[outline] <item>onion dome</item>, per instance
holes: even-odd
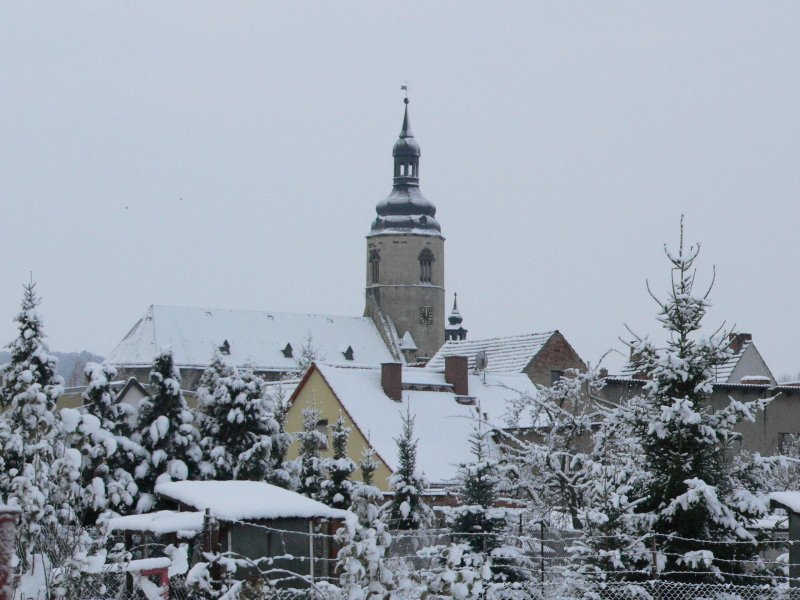
[[[394,166],[394,178],[393,189],[386,199],[378,203],[376,207],[377,217],[371,227],[372,232],[377,233],[389,230],[409,231],[414,230],[435,233],[441,230],[439,223],[435,220],[436,206],[423,196],[419,188],[419,160],[421,152],[410,125],[408,110],[409,99],[405,98],[405,110],[402,128],[398,139],[393,148]]]

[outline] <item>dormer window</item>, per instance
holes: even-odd
[[[420,281],[424,283],[430,283],[432,278],[432,264],[435,260],[433,254],[429,248],[424,248],[419,256],[420,270]]]
[[[354,352],[351,346],[347,346],[349,347],[342,353],[345,359],[349,361],[355,360],[354,359]]]
[[[374,249],[370,251],[369,257],[369,261],[371,278],[371,283],[375,284],[379,282],[379,275],[380,255],[378,251]]]
[[[230,345],[227,339],[226,338],[220,346],[219,345],[219,350],[222,355],[226,355],[226,356],[230,355]]]
[[[293,356],[293,349],[290,343],[287,343],[286,347],[282,350],[283,355],[287,358],[292,358]]]

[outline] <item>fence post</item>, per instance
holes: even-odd
[[[652,558],[651,577],[652,580],[658,580],[657,554],[657,549],[656,536],[654,533],[651,539],[651,554]]]
[[[315,575],[314,552],[314,523],[312,519],[309,519],[308,523],[309,541],[309,549],[310,571],[310,579],[312,583],[315,581]]]
[[[0,600],[12,600],[15,586],[12,563],[15,556],[16,528],[17,519],[20,511],[18,509],[0,504]]]
[[[540,572],[541,570],[540,578],[542,586],[544,586],[545,578],[545,573],[544,540],[545,530],[544,523],[542,520],[540,523]]]

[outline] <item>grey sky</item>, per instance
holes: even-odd
[[[446,239],[448,304],[456,290],[471,338],[560,328],[584,358],[594,361],[624,333],[624,321],[641,333],[656,332],[655,307],[644,289],[648,276],[657,292],[665,290],[669,273],[660,245],[677,241],[680,213],[686,213],[688,239],[702,241],[699,279],[706,281],[718,265],[709,326],[725,320],[750,333],[776,375],[800,372],[798,278],[800,47],[798,3],[464,3],[5,3],[0,14],[0,256],[0,341],[12,340],[22,286],[31,270],[45,299],[42,309],[52,348],[108,353],[151,303],[352,314],[363,311],[365,240],[376,205],[391,189],[391,149],[402,121],[401,83],[411,86],[411,119],[421,148],[422,191],[435,203]]]

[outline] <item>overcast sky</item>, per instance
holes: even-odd
[[[776,376],[800,372],[799,243],[800,4],[773,2],[568,3],[558,2],[205,3],[191,2],[4,3],[0,13],[0,341],[11,341],[23,284],[31,271],[44,298],[42,312],[52,349],[109,353],[151,303],[360,315],[364,306],[365,242],[376,204],[390,192],[391,150],[402,121],[402,82],[410,86],[412,124],[421,148],[421,190],[435,204],[446,242],[447,303],[457,290],[465,325],[473,338],[560,329],[583,357],[594,362],[624,334],[626,322],[637,332],[657,334],[656,306],[646,293],[646,278],[657,293],[667,290],[669,270],[661,245],[677,243],[680,214],[686,214],[687,238],[702,241],[698,280],[707,283],[716,264],[717,280],[707,321],[709,333],[723,321],[750,333]]]

